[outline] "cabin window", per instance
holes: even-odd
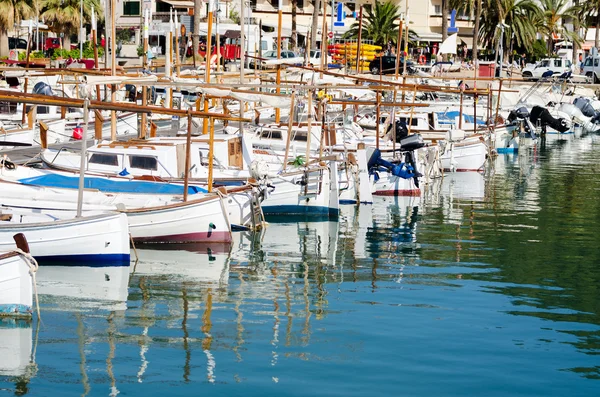
[[[129,161],[130,159],[130,167],[135,168],[149,170],[158,170],[158,162],[155,157],[141,156],[130,156]]]
[[[299,141],[306,142],[307,140],[307,132],[303,131],[299,131],[295,133],[294,139],[295,141]]]
[[[592,58],[586,58],[584,65],[585,66],[592,66]]]
[[[417,126],[418,124],[418,119],[414,117],[413,117],[410,123],[412,127],[413,126]],[[406,123],[404,124],[408,125],[409,118],[404,117],[400,117],[400,121]]]
[[[268,42],[266,40],[262,40],[264,41],[261,41],[261,50],[265,51],[269,49],[268,46]]]
[[[261,133],[260,137],[262,138],[273,139],[282,139],[282,136],[281,131],[274,130],[276,131],[268,130],[262,130]]]
[[[600,58],[599,60],[599,58],[595,58],[594,61],[594,67],[598,67],[599,65]]]
[[[561,67],[562,63],[562,60],[561,59],[558,59],[554,60],[554,66],[557,67]]]
[[[95,153],[93,154],[92,154],[89,160],[90,165],[91,164],[96,164],[112,166],[118,166],[118,160],[117,155],[103,154],[99,153]]]

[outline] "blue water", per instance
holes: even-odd
[[[206,246],[164,250],[138,247],[139,262],[128,269],[82,269],[65,274],[59,267],[39,270],[42,323],[0,322],[0,393],[37,396],[164,395],[205,395],[454,396],[458,395],[513,396],[600,396],[600,184],[600,135],[544,144],[528,153],[501,155],[485,173],[451,174],[424,191],[422,198],[377,198],[373,206],[343,206],[339,222],[307,222],[271,223],[264,234],[237,233],[230,251],[224,253]],[[20,359],[23,365],[10,368],[6,348],[11,346],[10,357]]]

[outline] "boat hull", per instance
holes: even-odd
[[[134,241],[145,243],[175,243],[210,242],[231,243],[231,229],[224,205],[220,197],[208,197],[202,199],[164,206],[123,211],[128,215],[130,231]]]
[[[123,214],[104,214],[100,215],[51,222],[29,223],[19,223],[9,222],[5,225],[0,225],[0,250],[8,250],[13,244],[12,236],[17,233],[23,233],[26,237],[30,247],[30,251],[40,265],[50,264],[63,265],[112,266],[129,266],[130,256],[127,217]]]
[[[14,253],[0,253],[0,316],[31,316],[32,310],[32,277],[29,272],[29,266],[26,258],[19,254]]]

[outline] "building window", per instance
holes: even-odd
[[[441,5],[434,5],[434,15],[440,15],[442,14],[441,9]]]
[[[279,0],[270,0],[270,2],[271,6],[277,10],[278,10],[279,4]]]
[[[303,9],[304,7],[304,0],[297,0],[297,8],[299,9]]]
[[[126,16],[140,16],[140,1],[124,1],[123,4],[123,15]]]
[[[156,5],[156,12],[167,12],[167,13],[171,10],[172,6],[170,4],[163,2],[157,2]]]
[[[250,0],[250,7],[252,10],[256,10],[257,6],[257,0]]]

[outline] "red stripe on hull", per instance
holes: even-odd
[[[190,233],[173,235],[137,238],[133,241],[147,243],[212,243],[229,243],[232,241],[231,232],[219,231],[217,232],[210,232]]]
[[[422,195],[420,189],[405,189],[401,190],[395,190],[377,191],[373,193],[374,195],[383,196],[418,196]]]

